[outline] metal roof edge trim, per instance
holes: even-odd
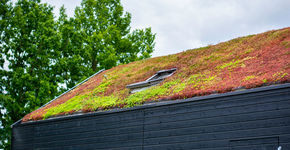
[[[31,121],[17,124],[15,125],[22,126],[34,124],[39,124],[54,121],[65,120],[81,118],[93,116],[103,115],[107,114],[123,112],[127,111],[140,110],[148,108],[158,107],[166,105],[171,105],[183,103],[187,103],[197,101],[213,99],[223,97],[239,95],[247,94],[252,93],[256,93],[266,91],[290,88],[290,83],[285,83],[283,84],[278,84],[261,87],[254,88],[252,89],[248,89],[240,91],[227,92],[227,93],[214,94],[203,96],[195,97],[184,99],[171,100],[162,102],[151,103],[139,106],[131,107],[132,108],[115,109],[104,111],[79,114],[70,115],[51,118],[45,120]]]
[[[102,69],[100,70],[94,74],[84,80],[68,90],[60,95],[56,97],[50,101],[43,105],[37,109],[36,110],[40,109],[49,104],[55,100],[69,92],[77,87],[87,81],[91,78],[98,74],[99,74],[105,70],[106,69]],[[20,123],[23,118],[20,119],[12,124],[11,127],[11,128],[17,124]]]

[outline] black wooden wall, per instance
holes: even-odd
[[[22,124],[17,124],[13,128],[12,150],[84,150],[99,149],[122,150],[185,150],[189,149],[216,150],[277,150],[278,146],[282,146],[282,150],[290,150],[290,84],[284,84],[282,85],[272,86],[228,93],[176,101],[156,103],[125,110],[115,110],[108,112],[99,112],[91,114],[67,117]]]

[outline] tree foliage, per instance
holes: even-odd
[[[62,35],[62,44],[63,54],[65,61],[76,65],[69,65],[67,72],[72,73],[68,75],[72,77],[69,85],[72,85],[81,78],[78,77],[87,76],[103,68],[107,69],[117,65],[127,63],[138,60],[149,58],[151,53],[153,52],[154,46],[155,34],[152,34],[151,29],[152,28],[140,29],[130,32],[131,15],[127,11],[125,14],[119,0],[83,0],[81,6],[76,8],[75,13],[75,17],[68,19],[63,8],[62,8],[58,22]]]
[[[0,76],[0,122],[0,149],[10,149],[10,144],[11,130],[10,125],[20,119],[26,114],[36,109],[50,100],[59,94],[65,89],[73,86],[78,82],[99,70],[104,68],[107,69],[117,65],[131,62],[137,60],[148,58],[154,49],[154,44],[155,34],[152,33],[150,28],[142,29],[131,31],[130,27],[131,15],[124,12],[119,0],[83,0],[81,6],[75,9],[75,16],[71,18],[67,17],[64,7],[60,8],[60,16],[56,19],[53,13],[53,7],[42,3],[38,0],[19,0],[13,4],[8,0],[1,0],[0,11]]]
[[[10,11],[6,19],[7,25],[2,34],[4,35],[1,40],[1,53],[6,61],[7,61],[8,69],[4,69],[2,64],[2,75],[3,85],[1,93],[1,103],[0,103],[2,111],[1,115],[5,115],[1,118],[1,123],[6,132],[11,124],[19,119],[24,115],[39,107],[52,98],[58,93],[57,88],[58,82],[60,81],[60,77],[55,69],[56,65],[53,63],[59,56],[57,51],[58,49],[57,41],[59,41],[55,27],[55,23],[52,11],[53,8],[45,4],[40,4],[39,1],[30,1],[25,0],[21,1],[18,1]]]

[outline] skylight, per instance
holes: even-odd
[[[165,70],[161,70],[159,71],[155,74],[146,80],[141,82],[139,82],[135,83],[125,86],[131,90],[130,92],[133,93],[144,90],[152,86],[154,86],[161,82],[166,78],[172,75],[173,75],[173,74],[177,69],[178,68],[173,68],[171,69]]]

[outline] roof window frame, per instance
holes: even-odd
[[[126,88],[130,89],[130,93],[135,93],[141,91],[142,91],[150,87],[155,86],[160,83],[166,78],[167,78],[171,76],[176,72],[177,68],[170,68],[172,69],[162,70],[161,70],[157,72],[152,76],[148,78],[148,79],[144,81],[131,84],[127,85]]]

